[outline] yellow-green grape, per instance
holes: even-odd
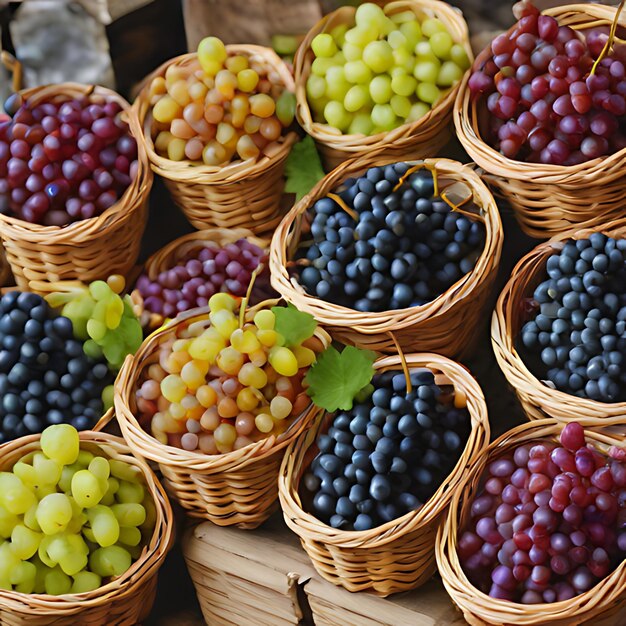
[[[36,515],[38,504],[35,504],[29,509],[24,514],[23,522],[26,527],[36,532],[41,532],[41,528],[37,520]],[[4,535],[2,528],[2,507],[0,507],[0,536],[4,536],[9,537],[11,533]],[[13,526],[19,523],[19,519],[15,517],[15,521],[13,522]]]
[[[425,37],[431,38],[435,33],[440,32],[447,32],[445,26],[439,19],[435,18],[428,18],[423,21],[421,26],[422,32]]]
[[[255,313],[255,315],[253,319],[254,323],[259,330],[273,330],[275,326],[275,316],[274,312],[268,309],[261,309]]]
[[[415,61],[413,54],[404,48],[397,48],[393,52],[395,67],[391,69],[390,74],[391,72],[392,77],[399,73],[405,74],[406,73],[412,74],[414,69]]]
[[[438,87],[434,84],[426,82],[418,83],[417,91],[417,95],[420,100],[429,104],[433,104],[441,97],[441,93]]]
[[[216,361],[219,368],[227,374],[236,375],[242,367],[244,360],[243,354],[234,348],[229,346],[220,351]]]
[[[41,533],[32,530],[26,526],[21,524],[16,524],[11,533],[11,546],[12,550],[20,559],[25,560],[29,559],[37,552],[40,543],[43,537]]]
[[[291,413],[293,406],[290,400],[282,396],[275,396],[272,400],[270,404],[270,411],[273,418],[277,420],[282,420],[288,417]]]
[[[113,477],[109,477],[107,481],[107,488],[105,493],[100,502],[101,505],[109,506],[115,502],[117,492],[119,488],[120,483],[117,479]]]
[[[313,364],[316,360],[316,353],[312,350],[306,347],[302,346],[294,346],[292,350],[296,358],[298,364],[298,368],[308,367]]]
[[[397,125],[397,118],[390,105],[388,104],[376,104],[372,109],[371,117],[372,121],[375,126],[385,130],[389,130],[393,128]]]
[[[131,547],[137,546],[141,542],[142,536],[141,532],[139,528],[133,527],[123,527],[120,529],[119,542]]]
[[[38,485],[38,476],[35,467],[25,462],[20,461],[13,466],[12,473],[16,476],[28,487],[32,489],[36,488]]]
[[[210,297],[208,303],[209,309],[213,312],[221,310],[226,310],[232,312],[237,308],[238,300],[229,294],[227,293],[219,292]]]
[[[276,101],[276,116],[284,127],[289,127],[293,122],[295,116],[296,104],[296,99],[293,93],[285,89]]]
[[[120,526],[125,527],[137,527],[144,523],[146,516],[146,512],[142,504],[136,503],[119,503],[111,506],[108,510],[113,513]]]
[[[196,390],[205,383],[205,376],[208,368],[201,367],[201,361],[193,360],[185,364],[182,369],[180,375],[182,380],[189,389]]]
[[[11,535],[14,527],[19,523],[20,519],[15,514],[11,513],[5,509],[3,505],[0,504],[0,537],[5,538],[9,538]]]
[[[111,471],[111,475],[120,480],[124,480],[134,482],[142,480],[141,475],[141,470],[137,467],[128,463],[114,459],[110,459],[109,463]]]
[[[198,59],[203,70],[210,76],[214,76],[222,69],[223,64],[227,57],[227,51],[222,41],[216,37],[206,37],[200,41],[197,51],[198,55]]]
[[[416,18],[415,14],[412,11],[408,10],[397,13],[391,14],[390,19],[396,24],[401,24],[407,22],[414,21]]]
[[[93,453],[88,450],[80,449],[76,462],[82,469],[87,468],[95,456]]]
[[[103,389],[102,394],[103,409],[106,411],[113,407],[114,403],[114,385],[108,385]]]
[[[118,483],[119,487],[116,491],[116,500],[120,503],[141,503],[145,498],[145,490],[142,484],[126,481],[122,481]]]
[[[445,61],[442,65],[439,72],[437,80],[437,84],[442,87],[450,87],[462,78],[463,74],[463,70],[455,63],[451,61]]]
[[[356,112],[366,105],[370,100],[370,95],[366,87],[362,85],[353,85],[347,92],[343,101],[344,108],[349,112]]]
[[[326,76],[326,82],[327,86],[326,91],[326,95],[328,99],[342,101],[350,87],[350,83],[346,80],[343,67],[336,65],[328,69]]]
[[[108,486],[108,479],[110,475],[110,468],[108,460],[100,456],[96,456],[90,463],[87,470],[94,475],[98,479],[102,492],[106,493]]]
[[[349,28],[347,24],[340,24],[332,28],[330,34],[338,46],[342,46],[345,40],[345,35],[348,29]]]
[[[383,74],[374,77],[370,83],[369,89],[370,95],[374,103],[379,104],[388,103],[393,94],[392,87],[392,81],[388,74]]]
[[[67,575],[58,567],[57,567],[45,574],[45,593],[52,595],[63,595],[70,592],[72,584],[72,579]]]
[[[24,560],[11,570],[10,577],[10,582],[15,588],[15,590],[21,593],[33,593],[35,587],[37,570],[35,565]]]
[[[406,46],[410,49],[414,49],[415,47],[422,38],[423,30],[419,23],[415,19],[401,24],[399,28],[400,32],[405,38],[407,42]]]
[[[235,315],[231,312],[227,310],[212,310],[209,316],[214,329],[225,339],[229,339],[232,332],[238,328],[238,321]]]
[[[271,349],[269,357],[269,362],[276,372],[282,376],[293,376],[297,373],[298,369],[297,359],[292,351],[285,347],[276,347]]]
[[[107,328],[105,323],[97,319],[90,319],[87,323],[87,330],[89,337],[95,341],[95,342],[99,342],[103,340],[107,332]]]
[[[342,51],[347,62],[361,60],[363,55],[363,47],[357,45],[352,43],[346,42],[343,46]]]
[[[343,130],[347,129],[351,122],[352,118],[349,112],[348,113],[342,103],[343,102],[331,101],[327,103],[324,109],[324,116],[328,124],[340,130]]]
[[[344,76],[347,81],[353,84],[359,84],[366,85],[372,78],[372,70],[367,66],[363,60],[359,59],[357,60],[347,62],[344,67]]]
[[[37,476],[37,481],[38,485],[56,485],[60,479],[62,472],[62,465],[58,462],[52,459],[47,458],[45,454],[41,453],[35,453],[32,461],[34,470]]]
[[[73,497],[80,507],[91,508],[98,505],[103,496],[105,491],[97,476],[88,470],[84,469],[78,471],[73,475],[71,483],[71,492]]]
[[[381,7],[373,3],[366,2],[360,5],[355,12],[355,22],[357,26],[363,26],[371,24],[375,26],[381,25],[384,21],[388,19]]]
[[[18,477],[8,472],[0,472],[0,504],[10,513],[17,515],[25,513],[31,506],[37,502],[36,498],[32,491],[26,487]]]
[[[180,402],[185,395],[187,390],[187,387],[180,377],[174,374],[170,374],[160,382],[162,396],[171,402]]]
[[[53,493],[44,497],[38,504],[36,516],[39,524],[44,534],[51,535],[64,531],[72,518],[72,507],[69,499],[66,494],[58,493]]]
[[[346,31],[345,38],[346,44],[352,44],[364,48],[369,43],[377,40],[380,31],[373,25],[365,24],[363,25],[354,27]],[[344,44],[344,51],[346,46]]]
[[[414,77],[421,83],[426,83],[435,84],[439,74],[439,70],[441,66],[440,62],[434,58],[430,59],[421,57],[416,63],[414,70]]]
[[[268,381],[267,375],[263,369],[255,366],[251,363],[244,363],[238,373],[238,379],[241,384],[247,387],[253,387],[260,390],[266,386]]]
[[[454,43],[449,33],[445,31],[439,31],[430,36],[429,42],[433,53],[442,60],[450,59],[451,49]]]
[[[240,410],[245,412],[254,410],[258,406],[260,399],[255,392],[255,389],[248,387],[244,387],[237,395],[236,401],[237,405]]]
[[[271,415],[267,413],[261,413],[255,417],[255,425],[258,430],[262,433],[268,433],[272,431],[274,427],[274,421]]]
[[[388,71],[393,65],[394,61],[392,47],[385,41],[372,41],[366,45],[363,51],[363,60],[371,70],[377,73],[382,73]]]
[[[369,135],[373,129],[373,125],[370,113],[359,113],[354,115],[353,119],[349,127],[348,132],[352,134],[358,134]]]
[[[323,98],[325,95],[327,87],[326,81],[324,77],[315,74],[311,74],[308,78],[306,83],[307,97],[311,100],[317,100]]]
[[[114,295],[106,306],[105,323],[107,328],[111,330],[118,328],[124,311],[124,304],[122,300],[118,295]]]
[[[407,120],[411,112],[411,107],[412,107],[410,99],[408,97],[400,95],[395,95],[391,98],[390,103],[392,110],[398,117]]]
[[[405,75],[395,75],[391,81],[391,88],[394,94],[407,97],[414,94],[417,86],[417,81],[413,76]]]
[[[467,53],[465,49],[462,45],[455,43],[452,47],[450,51],[450,59],[458,66],[464,71],[470,68],[471,63]]]
[[[214,430],[214,437],[216,445],[221,449],[230,449],[236,440],[237,434],[235,427],[227,423],[222,423]]]
[[[332,35],[325,33],[321,33],[314,37],[311,43],[311,47],[316,57],[332,57],[337,51],[337,47]]]
[[[405,35],[399,30],[393,30],[388,36],[388,40],[389,44],[394,51],[400,48],[406,49],[410,47],[407,39]]]
[[[154,105],[152,113],[155,120],[161,123],[171,123],[173,120],[182,115],[182,107],[172,98],[168,95],[165,95],[158,100]]]
[[[255,334],[251,330],[236,329],[231,335],[230,339],[232,347],[241,352],[247,354],[253,353],[261,348],[261,346]]]
[[[79,572],[74,575],[72,585],[69,593],[76,594],[84,593],[98,589],[102,583],[101,577],[96,573],[84,570]]]
[[[96,541],[100,546],[105,547],[113,545],[118,541],[121,524],[114,510],[115,504],[110,507],[99,505],[87,511],[88,517],[93,535]]]
[[[89,567],[93,572],[102,577],[120,576],[126,572],[130,567],[132,561],[130,553],[125,549],[119,546],[115,546],[102,547],[94,551],[89,558]]]

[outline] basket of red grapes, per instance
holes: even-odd
[[[524,0],[513,8],[518,21],[508,32],[497,36],[477,58],[457,101],[455,122],[459,139],[470,156],[486,173],[496,188],[511,204],[524,231],[534,237],[545,238],[565,231],[583,222],[600,222],[618,214],[626,197],[623,172],[626,153],[626,46],[616,40],[624,35],[624,22],[615,8],[596,4],[556,7],[541,13],[528,1]],[[615,39],[610,32],[611,24],[619,18]]]
[[[487,410],[480,387],[464,367],[444,357],[432,354],[409,354],[381,358],[374,362],[370,373],[357,384],[368,383],[355,395],[354,402],[341,403],[335,412],[329,398],[322,399],[328,409],[315,425],[293,443],[285,455],[279,479],[279,494],[286,523],[300,538],[317,571],[326,579],[353,592],[365,590],[383,596],[415,588],[427,581],[435,571],[435,536],[442,513],[454,498],[464,472],[484,454],[489,438]],[[350,365],[351,381],[362,373],[358,361]],[[347,346],[340,356],[347,361],[358,349]],[[313,401],[321,402],[314,389]],[[312,370],[323,367],[324,358]]]
[[[623,610],[626,575],[625,491],[626,485],[626,457],[623,438],[617,435],[604,434],[575,422],[563,425],[550,420],[541,420],[516,427],[492,443],[482,460],[471,469],[463,486],[444,516],[437,540],[437,563],[446,589],[470,623],[536,626],[546,624],[621,623],[616,614]]]
[[[65,83],[58,85],[38,87],[17,92],[7,100],[5,107],[11,118],[0,124],[0,235],[18,287],[43,289],[45,281],[80,280],[87,282],[113,274],[127,274],[136,261],[147,214],[147,199],[153,180],[144,150],[137,145],[138,126],[130,114],[130,105],[115,92],[101,87]]]
[[[447,159],[395,162],[394,158],[375,155],[343,163],[329,174],[285,216],[275,233],[270,248],[271,284],[284,298],[332,329],[333,337],[341,342],[387,353],[397,353],[396,340],[405,352],[420,350],[437,352],[452,357],[471,351],[476,329],[484,320],[483,309],[497,272],[503,243],[503,234],[499,213],[492,195],[472,168]]]
[[[497,303],[492,325],[492,339],[496,357],[506,377],[515,390],[529,418],[538,419],[548,416],[561,421],[569,421],[583,417],[600,426],[622,425],[626,408],[626,245],[624,224],[614,223],[601,230],[582,230],[572,235],[540,244],[517,264]]]

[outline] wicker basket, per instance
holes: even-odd
[[[8,286],[14,282],[12,274],[11,269],[6,258],[6,255],[0,239],[0,287],[4,287]]]
[[[579,397],[551,388],[539,380],[526,366],[516,348],[515,343],[524,322],[523,299],[532,297],[535,288],[545,277],[545,265],[548,257],[562,248],[567,239],[579,239],[587,237],[593,232],[599,231],[611,236],[626,237],[626,222],[614,222],[602,228],[576,231],[553,239],[539,245],[518,262],[498,299],[492,318],[491,331],[493,347],[498,363],[509,383],[514,389],[529,419],[533,420],[550,417],[562,422],[589,418],[595,426],[623,426],[626,422],[626,402],[614,403],[605,403]]]
[[[329,31],[341,24],[353,25],[356,8],[352,6],[344,6],[326,16],[308,32],[298,49],[294,58],[297,103],[296,116],[302,127],[315,140],[327,171],[331,170],[347,159],[379,150],[381,154],[392,157],[396,160],[407,158],[419,159],[435,155],[451,138],[451,122],[453,105],[461,82],[453,86],[442,100],[437,103],[429,113],[417,121],[405,124],[389,132],[368,136],[357,134],[343,134],[331,126],[313,121],[312,114],[307,101],[306,86],[314,56],[311,47],[312,40],[318,34]],[[469,41],[468,28],[461,12],[438,0],[398,0],[385,5],[385,12],[389,15],[409,10],[421,18],[436,17],[444,23],[455,42],[462,44],[471,60],[473,56]]]
[[[98,624],[126,626],[139,623],[146,618],[152,607],[156,591],[157,574],[174,540],[173,513],[166,495],[153,472],[145,462],[134,457],[122,439],[105,433],[85,431],[80,433],[81,448],[103,451],[110,458],[122,460],[140,469],[149,491],[154,499],[156,511],[156,526],[152,537],[139,558],[124,575],[94,591],[76,595],[53,596],[41,594],[25,594],[12,591],[0,590],[0,623],[9,626],[91,626]],[[9,468],[23,456],[39,449],[39,435],[31,435],[2,445],[0,469]]]
[[[272,154],[266,154],[259,160],[237,160],[225,166],[208,166],[185,160],[178,162],[159,156],[155,150],[152,134],[152,117],[149,99],[150,84],[155,77],[164,75],[168,67],[174,64],[184,67],[196,61],[197,56],[194,52],[177,57],[166,62],[145,79],[145,84],[132,107],[143,130],[142,134],[145,146],[153,171],[162,177],[175,202],[181,209],[191,224],[198,229],[213,227],[228,228],[241,227],[248,228],[256,234],[267,233],[275,228],[282,216],[280,202],[284,184],[283,173],[286,159],[298,135],[293,131],[282,136]],[[228,55],[244,55],[260,61],[277,72],[286,88],[293,92],[295,88],[292,76],[286,65],[271,49],[253,45],[227,45]]]
[[[446,159],[427,159],[423,162],[427,168],[436,172],[440,189],[458,180],[466,183],[473,192],[474,202],[480,210],[475,217],[484,222],[486,231],[485,246],[473,270],[432,301],[421,306],[382,312],[364,313],[328,302],[307,294],[297,280],[289,276],[288,265],[298,244],[307,209],[319,198],[324,196],[347,178],[360,175],[369,167],[395,162],[396,158],[373,155],[345,163],[329,174],[288,213],[275,232],[270,249],[270,265],[272,285],[287,301],[292,303],[299,309],[313,314],[318,321],[332,330],[333,338],[343,342],[382,352],[396,353],[396,347],[390,335],[392,331],[405,352],[431,351],[454,357],[471,352],[473,340],[477,338],[477,328],[484,318],[483,308],[496,277],[503,241],[503,232],[499,213],[492,195],[471,167]]]
[[[268,241],[255,236],[250,230],[241,228],[222,229],[218,228],[209,228],[185,235],[170,242],[151,256],[145,263],[143,270],[150,280],[155,280],[160,273],[175,266],[189,255],[203,248],[215,244],[222,246],[232,243],[244,238],[265,251],[268,247]],[[150,312],[149,328],[155,329],[162,325],[165,318],[161,315]],[[260,271],[265,272],[265,263]]]
[[[626,148],[609,156],[596,159],[575,166],[564,166],[524,162],[508,159],[483,141],[481,131],[483,120],[467,86],[470,74],[466,74],[454,108],[454,121],[459,140],[469,155],[485,172],[485,178],[511,205],[523,231],[533,237],[545,239],[566,231],[583,223],[587,226],[599,224],[623,214],[623,206],[626,199]],[[612,24],[617,8],[598,4],[575,4],[556,7],[543,12],[559,20],[560,25],[568,25],[577,30]],[[476,66],[491,55],[488,47],[476,58]],[[621,15],[619,24],[626,27],[626,15]]]
[[[115,403],[118,419],[123,435],[134,454],[159,464],[168,491],[181,505],[191,517],[209,520],[220,526],[236,525],[246,529],[255,528],[268,518],[277,506],[277,477],[286,446],[307,428],[320,412],[313,404],[293,421],[282,435],[273,435],[243,448],[226,454],[208,455],[162,444],[142,427],[135,416],[134,391],[141,372],[158,359],[157,348],[162,339],[173,332],[183,323],[208,319],[208,308],[197,308],[183,314],[149,337],[135,355],[127,357],[115,383]],[[323,343],[328,344],[331,338],[319,328],[315,334]],[[246,319],[251,321],[256,308],[246,311]]]
[[[435,373],[435,381],[440,385],[452,385],[455,393],[466,399],[471,421],[471,432],[461,457],[452,472],[428,501],[419,509],[376,528],[366,531],[346,531],[334,529],[303,510],[299,493],[300,481],[314,454],[317,435],[327,425],[326,420],[319,419],[316,426],[292,443],[285,455],[279,478],[279,495],[286,523],[297,534],[316,569],[324,578],[351,591],[369,590],[378,595],[384,596],[415,588],[427,581],[435,571],[435,536],[441,515],[454,498],[458,483],[464,474],[480,457],[489,442],[489,427],[487,411],[482,391],[468,371],[463,366],[438,355],[425,353],[406,355],[407,367],[427,367]],[[396,356],[379,359],[374,366],[379,371],[401,368],[401,358]]]
[[[454,602],[461,610],[467,622],[473,626],[542,626],[548,624],[552,626],[570,626],[584,624],[610,626],[624,623],[626,572],[626,561],[622,562],[612,573],[590,590],[567,601],[529,605],[491,598],[473,586],[467,578],[460,564],[456,549],[458,532],[465,526],[473,500],[478,490],[481,478],[488,462],[525,443],[541,439],[556,440],[563,426],[547,419],[522,425],[510,430],[491,444],[479,462],[469,472],[461,488],[444,514],[437,536],[436,551],[437,565],[445,587]],[[587,429],[586,440],[604,450],[613,445],[623,446],[623,439]],[[589,420],[581,419],[580,424],[586,428],[593,425]],[[621,610],[621,618],[614,614]]]
[[[118,273],[126,276],[132,268],[139,254],[140,244],[147,217],[147,202],[153,179],[140,138],[141,131],[133,115],[127,115],[131,134],[136,138],[138,146],[138,166],[137,175],[119,201],[99,216],[77,222],[61,227],[32,224],[16,218],[0,214],[0,237],[17,284],[22,290],[32,287],[31,282],[37,284],[39,292],[46,291],[45,282],[78,279],[86,283]],[[60,101],[88,96],[96,100],[117,102],[127,114],[131,106],[120,96],[109,89],[72,83],[31,88],[20,92],[29,102]]]

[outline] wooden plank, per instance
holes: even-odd
[[[385,599],[366,593],[351,593],[321,578],[314,569],[296,536],[287,529],[278,513],[259,529],[250,531],[218,527],[209,523],[203,523],[187,532],[183,541],[183,552],[196,587],[204,616],[208,624],[231,624],[239,626],[283,626],[302,623],[319,626],[460,626],[466,623],[447,595],[440,581],[435,578],[419,589]],[[303,593],[298,598],[298,585]]]

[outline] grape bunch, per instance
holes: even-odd
[[[318,452],[303,480],[305,490],[312,498],[312,510],[318,518],[333,527],[348,530],[367,530],[388,522],[420,507],[430,498],[456,465],[470,432],[470,418],[467,410],[454,408],[452,398],[437,387],[431,370],[412,370],[409,374],[413,389],[408,393],[404,374],[391,371],[376,375],[372,380],[373,390],[369,398],[356,404],[352,410],[336,414],[328,431],[317,438]]]
[[[574,165],[616,152],[626,147],[626,127],[624,123],[626,108],[626,48],[618,46],[593,69],[595,60],[601,53],[609,35],[602,29],[591,29],[584,37],[568,26],[560,26],[553,17],[542,15],[526,0],[517,13],[521,18],[512,32],[498,35],[491,44],[491,57],[475,69],[469,81],[469,87],[474,97],[482,96],[490,113],[487,141],[506,157],[523,161],[560,165]]]
[[[321,299],[361,311],[381,311],[419,306],[434,299],[474,268],[485,242],[485,229],[482,223],[452,209],[441,197],[434,195],[435,184],[431,173],[426,170],[412,171],[406,162],[371,168],[360,178],[346,180],[338,194],[318,199],[308,211],[313,245],[300,247],[298,254],[304,267],[299,270],[299,281],[308,293]],[[342,202],[357,215],[357,221],[341,207]]]
[[[68,99],[63,102],[46,102],[33,104],[16,94],[8,99],[5,108],[13,117],[8,121],[0,122],[0,212],[31,223],[59,226],[100,215],[118,201],[137,174],[137,146],[127,124],[121,117],[122,110],[118,103],[93,96],[82,99]]]
[[[90,358],[84,353],[82,343],[74,337],[72,323],[68,318],[59,315],[38,295],[13,291],[0,297],[0,444],[27,434],[41,432],[47,425],[68,422],[81,431],[94,426],[104,412],[104,402],[112,404],[110,385],[113,379],[106,364],[101,360]]]
[[[108,459],[103,455],[81,448],[77,431],[69,425],[54,425],[43,431],[41,438],[41,451],[30,454],[17,461],[10,471],[0,472],[0,589],[51,595],[78,594],[94,590],[125,573],[140,555],[151,536],[155,525],[156,509],[138,468],[120,460]]]
[[[589,590],[612,571],[626,557],[626,507],[626,463],[606,457],[590,445],[585,444],[584,429],[574,421],[563,428],[559,444],[548,441],[539,441],[522,445],[490,463],[480,492],[471,504],[471,519],[459,539],[457,551],[463,568],[473,585],[495,598],[530,604],[568,600]]]
[[[86,355],[93,359],[105,359],[112,370],[119,370],[126,356],[135,353],[143,341],[143,333],[140,321],[134,311],[130,295],[120,296],[125,287],[125,279],[120,275],[112,275],[106,281],[98,280],[93,282],[87,287],[73,288],[63,292],[55,292],[46,297],[48,302],[56,308],[62,306],[62,315],[71,321],[74,335],[84,342],[83,349]]]
[[[292,124],[295,112],[295,96],[285,87],[279,74],[256,56],[229,55],[223,43],[217,37],[207,37],[199,43],[197,60],[184,66],[170,65],[163,76],[155,77],[150,85],[149,94],[154,122],[155,146],[157,153],[173,161],[189,160],[212,166],[224,165],[235,159],[257,159],[264,155],[270,155],[284,131]]]
[[[313,334],[316,325],[314,321],[298,340],[288,341],[280,331],[281,307],[261,308],[255,313],[253,322],[239,324],[240,299],[219,292],[209,299],[209,320],[203,319],[180,326],[175,336],[160,345],[158,361],[146,367],[136,391],[136,404],[141,424],[162,443],[208,454],[226,453],[243,447],[257,440],[282,433],[294,418],[310,405],[310,401],[303,387],[303,377],[324,346]],[[306,315],[296,311],[297,316]]]
[[[562,250],[549,256],[546,264],[547,278],[536,287],[533,296],[537,314],[521,328],[521,342],[535,373],[541,377],[546,377],[557,389],[577,396],[608,403],[626,401],[626,239],[613,239],[601,233],[593,233],[589,238],[567,241]]]
[[[243,238],[222,247],[214,242],[208,242],[203,248],[195,248],[174,266],[161,272],[152,281],[145,272],[137,279],[136,288],[143,299],[144,308],[152,313],[170,318],[179,313],[195,307],[206,307],[210,297],[215,293],[226,292],[234,296],[241,297],[245,296],[253,272],[262,263],[267,262],[267,252]],[[256,279],[253,290],[254,297],[250,300],[254,303],[270,296],[269,271],[263,271]]]
[[[353,28],[344,23],[327,32],[319,34],[312,40],[311,47],[315,57],[306,85],[307,96],[316,121],[330,124],[344,133],[369,135],[391,130],[408,122],[417,121],[429,112],[453,85],[459,81],[471,64],[463,46],[455,42],[443,23],[438,18],[426,18],[422,22],[412,10],[388,14],[375,3],[363,3],[357,9]]]

